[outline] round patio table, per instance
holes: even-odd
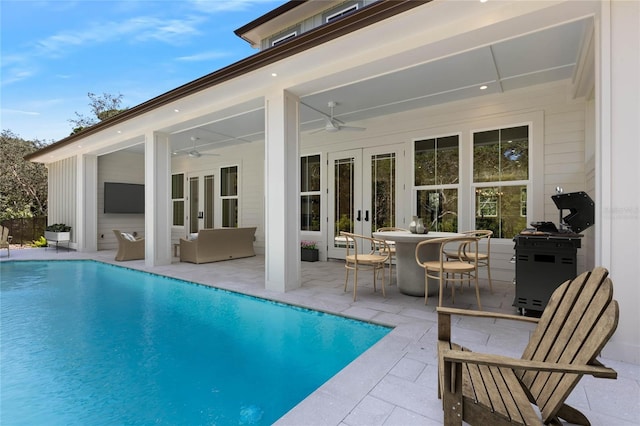
[[[416,246],[420,242],[428,239],[463,236],[464,234],[449,232],[430,232],[426,234],[415,234],[407,232],[397,231],[391,231],[387,232],[374,232],[372,235],[376,238],[388,241],[394,241],[396,249],[396,273],[398,289],[401,293],[413,296],[425,296],[425,273],[423,268],[416,262],[415,255]],[[422,247],[420,253],[421,259],[428,260],[438,260],[438,249],[437,245],[427,245]],[[430,279],[429,284],[429,296],[433,292],[437,295],[439,287],[437,280]]]

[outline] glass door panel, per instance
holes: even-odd
[[[369,236],[379,228],[389,226],[396,226],[396,218],[403,217],[397,202],[398,195],[401,191],[397,178],[397,161],[403,146],[386,146],[380,147],[329,153],[329,197],[328,258],[344,258],[346,241],[340,235],[340,230]]]
[[[199,229],[198,219],[199,205],[199,184],[200,178],[196,176],[189,178],[189,224],[188,233],[197,233]]]
[[[201,229],[214,227],[214,174],[198,174],[196,175],[190,175],[188,179],[189,185],[188,212],[187,229],[189,233],[196,233]]]
[[[370,161],[370,167],[365,173],[369,172],[371,176],[366,176],[364,180],[370,182],[370,193],[368,197],[370,201],[371,213],[371,219],[369,232],[375,232],[378,228],[396,226],[396,195],[397,191],[396,172],[396,152],[390,152],[390,153],[374,154],[369,155]],[[365,219],[367,219],[368,209],[365,212]]]

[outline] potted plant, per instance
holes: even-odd
[[[317,241],[301,241],[301,260],[303,261],[314,262],[319,260],[319,252],[317,246]]]
[[[70,241],[70,235],[71,227],[65,224],[59,223],[61,224],[53,224],[46,227],[45,232],[45,239],[53,241]]]

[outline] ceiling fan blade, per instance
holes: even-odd
[[[364,131],[367,129],[363,127],[353,126],[348,126],[344,125],[346,126],[340,126],[340,130],[351,131]]]

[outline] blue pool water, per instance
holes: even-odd
[[[61,261],[57,262],[0,262],[0,424],[5,425],[149,425],[184,425],[271,424],[341,369],[389,332],[388,328],[303,309],[91,261]]]

